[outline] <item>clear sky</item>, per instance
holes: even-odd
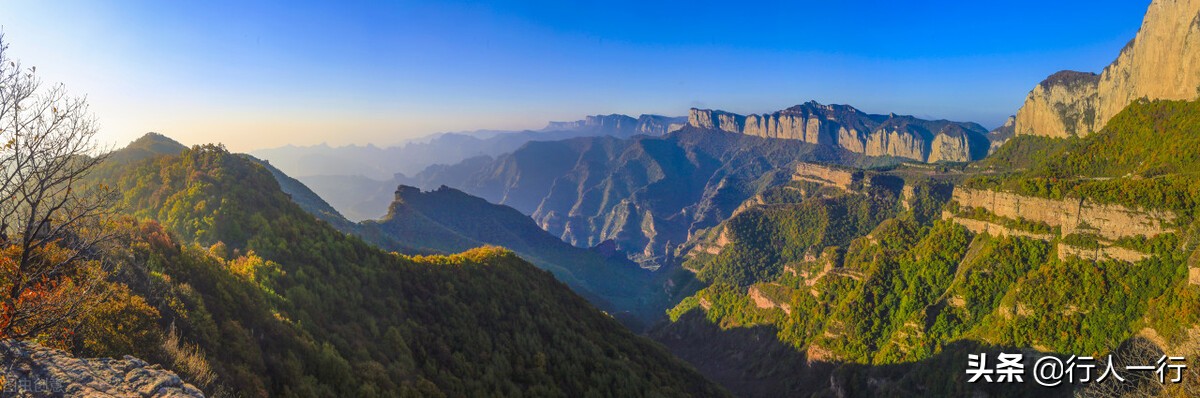
[[[594,1],[590,0],[474,1],[134,1],[0,0],[0,21],[12,56],[37,69],[44,81],[65,83],[74,94],[86,94],[110,142],[123,144],[148,131],[158,131],[188,144],[221,142],[238,151],[293,144],[393,144],[412,137],[440,131],[541,128],[547,120],[574,120],[588,114],[614,113],[684,115],[691,106],[747,113],[770,112],[810,100],[854,105],[866,111],[974,121],[993,128],[1017,110],[1027,92],[1046,76],[1063,68],[1099,72],[1135,34],[1150,0],[874,1]]]

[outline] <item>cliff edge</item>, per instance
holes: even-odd
[[[1016,116],[1015,130],[1017,135],[1032,135],[1054,137],[1085,136],[1104,127],[1110,119],[1136,99],[1192,100],[1200,97],[1200,0],[1154,0],[1150,5],[1138,34],[1120,53],[1117,59],[1099,74],[1083,72],[1067,71],[1058,72],[1034,87]]]

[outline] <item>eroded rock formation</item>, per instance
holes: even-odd
[[[1110,240],[1136,236],[1153,237],[1172,231],[1169,226],[1174,223],[1176,216],[1171,212],[1134,209],[1112,204],[1100,204],[1086,199],[1070,198],[1062,200],[1056,200],[1025,196],[1004,192],[956,187],[952,198],[962,206],[982,208],[997,216],[1013,219],[1021,219],[1046,224],[1052,227],[1061,227],[1063,236],[1078,233],[1094,234]]]
[[[1069,71],[1058,72],[1035,87],[1016,116],[1015,133],[1054,137],[1083,136],[1103,128],[1109,120],[1133,101],[1141,98],[1181,100],[1196,99],[1200,93],[1200,0],[1154,0],[1150,5],[1138,34],[1120,53],[1117,59],[1099,74]]]
[[[547,131],[570,130],[589,130],[622,132],[626,135],[633,134],[660,135],[682,128],[685,124],[685,118],[645,114],[635,118],[625,115],[614,114],[610,115],[600,115],[588,116],[581,120],[566,122],[550,122],[543,130]]]
[[[956,187],[951,198],[960,206],[966,208],[980,208],[995,216],[1005,219],[1032,222],[1059,229],[1058,234],[1012,228],[987,220],[981,220],[964,217],[949,212],[943,213],[943,218],[952,220],[975,233],[987,233],[997,236],[1020,236],[1049,241],[1074,234],[1098,237],[1098,247],[1083,248],[1060,243],[1058,251],[1060,258],[1075,256],[1089,260],[1108,258],[1122,261],[1135,262],[1149,257],[1145,253],[1113,245],[1116,240],[1132,237],[1153,237],[1174,231],[1177,214],[1165,211],[1135,209],[1113,204],[1100,204],[1086,199],[1074,198],[1056,200],[1026,196],[1004,192]]]
[[[693,127],[768,138],[798,140],[813,144],[841,147],[852,152],[872,156],[890,156],[928,162],[963,162],[979,159],[986,155],[990,145],[986,137],[987,130],[977,124],[954,122],[942,120],[930,121],[909,116],[868,114],[848,105],[824,105],[814,101],[770,114],[744,116],[717,110],[691,109],[688,122]]]
[[[810,182],[827,186],[831,186],[846,190],[850,190],[854,184],[860,182],[864,174],[860,171],[852,171],[826,165],[805,162],[801,162],[797,166],[792,178],[793,181],[801,181]]]

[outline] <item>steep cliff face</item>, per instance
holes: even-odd
[[[1072,235],[1087,235],[1097,237],[1097,246],[1090,248],[1076,247],[1064,242],[1059,245],[1058,254],[1061,258],[1076,256],[1093,261],[1105,258],[1134,262],[1147,258],[1148,254],[1116,246],[1112,242],[1125,238],[1139,237],[1150,238],[1175,231],[1173,226],[1179,216],[1169,211],[1136,209],[1113,204],[1101,204],[1087,199],[1071,198],[1056,200],[1025,196],[1007,192],[957,187],[951,198],[961,206],[982,209],[994,216],[1010,220],[1022,220],[1060,229],[1058,233],[1037,232],[1003,226],[988,220],[977,220],[946,212],[943,217],[957,223],[976,233],[987,232],[995,236],[1019,236],[1048,241]]]
[[[717,110],[701,110],[693,108],[689,114],[688,122],[690,126],[704,129],[715,130],[719,130],[732,133],[742,133],[745,123],[745,117],[735,114]]]
[[[862,180],[863,172],[850,169],[837,168],[827,165],[805,162],[801,162],[796,166],[796,170],[792,177],[792,181],[804,181],[823,185],[836,187],[845,190],[849,190],[856,183]]]
[[[1062,200],[1056,200],[1024,196],[1012,193],[959,187],[954,190],[953,199],[963,206],[982,208],[998,216],[1013,219],[1022,219],[1062,228],[1062,234],[1085,233],[1095,234],[1110,240],[1136,236],[1153,237],[1172,231],[1168,226],[1173,225],[1177,216],[1169,211],[1133,209],[1113,204],[1100,204],[1086,199],[1070,198]]]
[[[600,115],[588,116],[581,120],[565,122],[551,122],[542,130],[547,131],[563,131],[590,130],[616,132],[618,136],[623,136],[636,134],[657,135],[662,135],[680,128],[684,125],[686,119],[682,117],[673,117],[645,114],[635,118],[625,115],[614,114],[610,115]]]
[[[1084,135],[1097,129],[1095,125],[1097,118],[1096,111],[1098,74],[1069,71],[1061,71],[1049,77],[1034,88],[1017,114],[1015,128],[1016,134],[1033,134],[1060,138],[1076,135]]]
[[[722,111],[691,109],[688,122],[692,127],[778,139],[797,140],[813,144],[841,147],[852,152],[872,156],[890,156],[928,162],[964,162],[982,158],[988,151],[987,131],[977,124],[945,121],[928,121],[909,116],[868,114],[847,105],[828,105],[810,102],[770,114],[743,116]]]
[[[641,115],[637,121],[635,132],[639,134],[654,135],[663,135],[672,131],[678,130],[685,126],[687,121],[687,117],[671,117],[655,115]]]
[[[995,152],[1001,146],[1015,135],[1016,116],[1010,116],[1003,125],[989,132],[987,137],[990,142],[989,155]]]
[[[1117,59],[1100,74],[1066,71],[1056,73],[1033,89],[1016,117],[1016,133],[1052,137],[1083,136],[1103,128],[1111,118],[1133,101],[1140,98],[1181,100],[1197,98],[1200,93],[1200,0],[1154,0],[1150,5],[1138,34],[1121,52]]]

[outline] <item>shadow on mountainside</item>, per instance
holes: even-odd
[[[1054,355],[1065,361],[1068,355],[1039,352],[1033,349],[995,346],[976,341],[962,340],[948,344],[935,356],[916,362],[887,365],[868,365],[833,361],[809,360],[807,353],[778,340],[774,326],[739,327],[724,329],[708,321],[701,310],[693,310],[683,315],[677,322],[659,325],[649,335],[669,348],[671,352],[693,365],[708,378],[722,385],[739,397],[844,397],[915,396],[938,397],[980,396],[993,397],[1068,397],[1078,392],[1085,396],[1142,396],[1159,393],[1161,387],[1151,373],[1132,374],[1121,371],[1127,382],[1119,384],[1091,385],[1078,391],[1066,383],[1054,388],[1040,386],[1033,380],[1033,367],[1038,358]],[[997,353],[1023,353],[1024,383],[968,383],[968,354],[987,353],[989,369],[995,366]],[[1126,364],[1153,364],[1163,351],[1143,338],[1131,338],[1114,353],[1119,370]],[[1104,364],[1098,361],[1093,380]]]

